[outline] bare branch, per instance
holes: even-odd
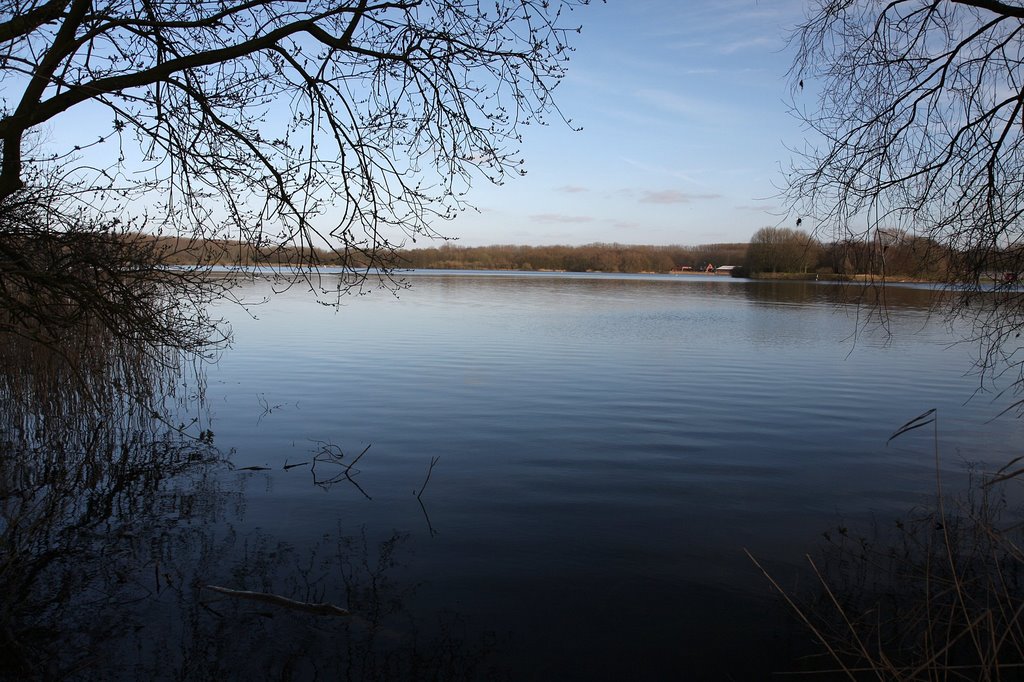
[[[883,5],[867,0],[817,1],[791,39],[797,53],[792,71],[795,114],[807,125],[810,140],[790,172],[785,191],[791,212],[811,219],[821,233],[837,241],[856,239],[871,244],[877,235],[899,234],[945,256],[945,272],[951,286],[944,313],[972,321],[974,338],[982,342],[978,365],[988,373],[1007,362],[1024,372],[1013,355],[1024,320],[1024,299],[1016,285],[1024,266],[1024,7],[995,0],[895,0]],[[817,101],[803,105],[804,93],[813,93]]]

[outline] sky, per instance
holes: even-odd
[[[746,242],[760,226],[787,225],[778,193],[794,149],[803,145],[800,123],[788,112],[792,103],[787,72],[793,59],[785,38],[802,17],[805,3],[793,0],[607,0],[574,11],[573,16],[584,28],[576,38],[568,74],[555,92],[560,109],[584,130],[577,133],[560,122],[526,128],[522,152],[528,174],[495,187],[483,180],[475,182],[467,199],[478,208],[436,228],[462,245],[515,244],[585,244],[598,242],[693,245],[720,242]]]
[[[477,210],[466,211],[450,222],[439,221],[432,228],[460,245],[523,244],[533,245],[602,243],[684,245],[747,241],[758,228],[770,225],[795,226],[784,216],[778,190],[793,155],[789,150],[804,145],[800,123],[790,114],[791,90],[787,75],[793,56],[786,44],[787,33],[803,18],[805,0],[592,0],[591,5],[575,9],[566,23],[583,25],[581,34],[572,36],[573,52],[566,77],[556,89],[556,101],[573,128],[552,115],[550,125],[521,127],[524,139],[520,149],[527,173],[497,186],[477,177],[466,198]],[[83,132],[90,120],[101,134],[110,135],[110,114],[105,108],[87,103],[45,127],[44,138],[67,148],[94,134]],[[89,152],[115,154],[116,148]]]

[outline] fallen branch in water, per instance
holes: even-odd
[[[417,497],[420,499],[430,479],[431,474],[433,469],[438,463],[440,459],[440,456],[436,456],[431,458],[426,477],[422,485],[420,490],[417,494]]]
[[[314,614],[328,616],[347,616],[351,615],[348,610],[329,603],[317,603],[301,602],[274,594],[233,589],[212,585],[205,585],[204,588],[227,596],[272,604],[282,607]]]
[[[311,471],[313,475],[315,485],[328,489],[345,478],[363,494],[369,500],[373,500],[366,492],[352,477],[351,473],[354,467],[370,448],[372,444],[368,445],[352,462],[346,465],[342,463],[344,455],[340,447],[331,443],[317,442],[321,447],[319,452],[314,455]],[[322,462],[332,463],[343,467],[343,471],[330,479],[317,479],[316,465]]]
[[[431,538],[438,534],[432,525],[428,512],[422,500],[422,495],[429,481],[433,469],[440,460],[440,456],[436,456],[431,459],[425,479],[418,493],[415,493],[419,504],[428,524],[428,528]]]

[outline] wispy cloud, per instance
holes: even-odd
[[[549,213],[543,214],[536,214],[528,216],[533,222],[552,223],[586,223],[593,222],[593,218],[589,216],[580,216],[563,214]]]
[[[573,185],[565,185],[556,188],[555,187],[556,191],[566,193],[581,193],[590,192],[589,188]]]
[[[615,229],[632,230],[642,227],[641,223],[634,221],[610,219],[606,219],[605,222]]]
[[[779,48],[779,40],[763,36],[758,36],[734,41],[720,46],[716,50],[719,54],[723,54],[727,55],[746,50],[764,47]]]
[[[736,111],[711,100],[700,98],[683,96],[671,90],[655,88],[638,89],[635,93],[636,100],[646,103],[659,110],[678,116],[686,117],[691,121],[707,124],[718,125],[736,118]]]
[[[697,178],[707,172],[703,169],[685,170],[681,170],[643,162],[637,159],[625,157],[620,157],[621,162],[636,168],[644,172],[662,176],[674,177],[687,183],[699,187],[710,187],[709,183],[702,181]]]
[[[653,89],[642,89],[635,93],[636,97],[665,110],[678,114],[691,115],[706,111],[708,103],[695,98],[685,97],[667,90]]]
[[[660,22],[659,28],[651,30],[651,37],[675,38],[693,43],[712,43],[717,41],[708,39],[710,35],[719,40],[732,36],[747,34],[768,29],[780,30],[786,28],[795,16],[802,12],[802,0],[773,1],[769,3],[761,3],[748,0],[717,0],[712,3],[679,3],[676,15],[669,20]]]
[[[715,75],[723,73],[723,69],[715,67],[716,68],[708,67],[697,67],[693,68],[685,68],[680,71],[681,74],[693,76],[698,75]]]
[[[700,194],[683,192],[676,190],[647,190],[642,192],[639,202],[643,203],[666,204],[683,204],[698,200],[708,200],[720,198],[721,195],[712,193],[704,193]]]

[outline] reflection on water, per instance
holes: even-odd
[[[455,605],[476,630],[509,634],[498,655],[515,678],[667,678],[728,662],[737,680],[786,667],[792,644],[768,587],[742,551],[744,547],[788,576],[840,515],[848,523],[893,518],[932,495],[930,446],[913,439],[885,446],[894,427],[934,406],[943,414],[943,467],[955,478],[963,457],[1002,459],[1020,424],[985,424],[999,409],[982,396],[964,405],[976,386],[970,356],[946,349],[953,337],[929,315],[935,292],[913,287],[888,290],[889,319],[858,326],[873,309],[872,289],[799,282],[747,282],[717,278],[411,273],[409,292],[355,299],[338,315],[327,315],[296,297],[279,297],[259,311],[259,321],[236,319],[237,346],[210,375],[220,441],[238,447],[238,464],[272,467],[249,519],[295,538],[329,511],[365,521],[378,534],[392,528],[406,529],[416,562],[409,579],[425,581],[412,600],[420,614]],[[317,498],[278,468],[311,455],[310,433],[354,456],[372,443],[358,477],[372,504],[346,482]],[[252,415],[262,391],[280,409],[258,422]],[[425,494],[429,524],[416,496],[435,457],[440,457]],[[730,655],[739,642],[752,655],[741,661]]]
[[[440,622],[430,624],[433,637],[422,637],[422,619],[407,609],[406,602],[415,592],[416,586],[391,579],[395,567],[405,562],[405,534],[395,534],[374,544],[363,531],[347,536],[339,528],[303,551],[261,535],[245,539],[244,558],[231,567],[230,581],[256,592],[294,595],[308,602],[336,600],[349,606],[352,617],[319,616],[276,606],[219,596],[208,591],[199,595],[199,606],[190,613],[195,630],[186,642],[186,678],[208,677],[211,664],[221,663],[229,677],[243,679],[446,679],[476,679],[494,643],[474,636],[454,614],[441,616]]]
[[[323,519],[329,531],[313,544],[300,546],[256,529],[239,529],[246,517],[245,475],[237,474],[216,447],[201,398],[202,377],[187,377],[171,356],[156,358],[108,338],[87,337],[56,350],[8,335],[0,350],[0,548],[0,679],[311,679],[320,675],[333,679],[468,679],[474,677],[490,645],[466,632],[455,615],[431,624],[432,636],[419,635],[419,622],[404,606],[415,585],[391,579],[392,570],[403,562],[405,536],[397,532],[377,542],[356,526],[345,533],[337,519]],[[352,618],[327,617],[231,598],[205,588],[222,585],[310,602],[334,601],[354,611]]]
[[[7,333],[0,347],[0,401],[3,407],[0,429],[0,529],[4,551],[0,566],[0,591],[5,595],[0,632],[0,660],[5,673],[56,678],[88,670],[98,650],[132,631],[127,609],[161,590],[162,542],[184,517],[203,523],[215,518],[216,484],[209,476],[209,468],[217,459],[209,431],[170,426],[167,419],[180,417],[169,357],[155,357],[110,338],[84,332],[55,348]]]
[[[999,406],[964,402],[972,387],[969,358],[947,353],[948,332],[928,319],[934,293],[923,289],[891,290],[889,328],[847,341],[867,299],[851,306],[851,289],[803,282],[757,283],[710,279],[413,275],[409,292],[354,299],[336,316],[292,291],[235,320],[236,347],[198,377],[192,368],[96,338],[56,352],[4,340],[0,392],[0,533],[5,551],[0,558],[0,676],[54,678],[271,679],[669,679],[689,676],[751,678],[784,668],[805,638],[741,550],[745,547],[786,576],[838,515],[884,519],[930,495],[932,460],[912,438],[887,448],[884,439],[909,416],[938,405],[945,424],[943,451],[1001,456],[1020,429],[1012,424],[984,425]],[[348,608],[348,618],[289,608],[283,600]],[[284,599],[252,600],[229,592],[249,591]]]

